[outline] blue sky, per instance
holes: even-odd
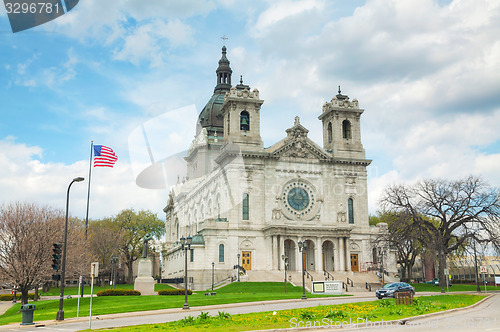
[[[136,174],[148,164],[130,142],[137,127],[146,122],[157,124],[163,113],[186,107],[200,111],[212,94],[223,35],[227,36],[228,57],[231,62],[234,83],[242,74],[246,84],[258,89],[265,102],[262,109],[261,131],[266,147],[282,139],[297,114],[310,132],[310,137],[321,145],[321,127],[318,118],[322,104],[332,98],[341,84],[343,93],[357,99],[365,112],[362,118],[362,138],[368,159],[374,159],[369,171],[369,211],[375,212],[380,194],[387,184],[413,181],[426,177],[458,178],[471,174],[480,175],[493,186],[500,186],[500,41],[500,3],[492,0],[465,1],[397,0],[350,1],[312,0],[292,1],[286,0],[242,2],[234,0],[138,1],[82,0],[71,12],[44,25],[13,34],[4,9],[0,5],[0,96],[1,102],[0,139],[0,202],[33,201],[64,209],[66,187],[74,176],[87,176],[90,141],[113,147],[120,160],[114,169],[96,169],[93,175],[91,218],[113,215],[125,208],[150,209],[163,218],[162,209],[166,203],[167,191],[142,189],[135,184]],[[163,131],[156,126],[154,137],[165,156],[188,146],[194,135],[194,125],[187,114],[182,127]],[[72,190],[72,213],[83,218],[85,209],[86,184],[75,184]],[[184,137],[172,135],[178,128]]]

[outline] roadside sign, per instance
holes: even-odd
[[[94,277],[98,277],[99,263],[100,262],[94,262],[92,263],[91,264],[91,276]]]
[[[487,273],[487,266],[480,266],[480,273]]]

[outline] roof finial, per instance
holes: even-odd
[[[341,89],[339,84],[338,89],[338,94],[341,94]]]
[[[300,124],[300,120],[299,116],[296,116],[294,119],[294,126],[299,125]]]
[[[242,74],[241,76],[240,74],[240,84],[243,84]]]
[[[225,41],[229,38],[225,36],[225,34],[221,37],[220,37],[223,41],[223,46],[225,46]]]

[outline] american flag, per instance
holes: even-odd
[[[113,167],[113,166],[118,159],[116,155],[112,149],[106,146],[102,145],[94,145],[94,167]]]

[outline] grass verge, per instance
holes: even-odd
[[[399,320],[403,318],[468,306],[480,300],[485,296],[473,295],[438,295],[415,298],[414,304],[409,306],[395,305],[394,299],[386,299],[374,302],[364,302],[314,307],[310,308],[236,315],[232,316],[222,311],[216,316],[211,316],[203,312],[197,317],[188,316],[178,321],[160,324],[153,324],[113,329],[117,331],[146,331],[150,330],[161,331],[209,331],[213,332],[244,331],[262,329],[272,329],[296,327],[327,327],[334,328],[345,322],[361,322],[360,320],[373,322],[380,321]]]
[[[263,282],[259,283],[243,282],[231,284],[216,290],[217,296],[205,296],[203,292],[192,293],[188,299],[190,307],[221,304],[262,301],[281,299],[299,299],[302,294],[302,288],[287,284],[287,294],[283,293],[284,284],[277,282]],[[176,308],[182,308],[184,301],[184,295],[174,295],[164,296],[155,295],[151,296],[116,296],[94,297],[92,310],[93,316],[108,314]],[[59,304],[59,299],[46,301],[30,302],[35,304],[34,321],[51,320],[55,319]],[[18,303],[5,312],[0,318],[0,325],[16,322],[21,322],[20,304]],[[65,318],[77,317],[77,297],[72,298],[64,300],[64,312]],[[80,306],[79,317],[89,316],[90,298],[80,298]],[[307,294],[308,297],[324,297],[324,295],[315,295]]]
[[[411,284],[415,289],[416,292],[441,292],[441,287],[435,285],[429,284],[418,283],[414,283],[412,284]],[[453,285],[448,287],[449,292],[470,291],[477,291],[477,286],[475,285],[459,284],[455,284]],[[487,285],[486,290],[496,290],[500,288],[493,286],[488,286]],[[480,286],[481,291],[485,291],[485,289],[484,285]]]
[[[46,292],[40,292],[41,296],[59,296],[60,292],[60,288],[52,287]],[[78,295],[78,287],[64,287],[64,295],[70,295],[74,296]],[[134,284],[117,284],[115,289],[134,289]],[[155,291],[162,289],[172,289],[173,287],[167,284],[155,284]],[[93,294],[95,294],[99,291],[113,288],[110,286],[106,286],[102,287],[98,286],[94,286],[93,290]],[[86,285],[84,289],[84,295],[89,295],[91,290],[90,285]]]

